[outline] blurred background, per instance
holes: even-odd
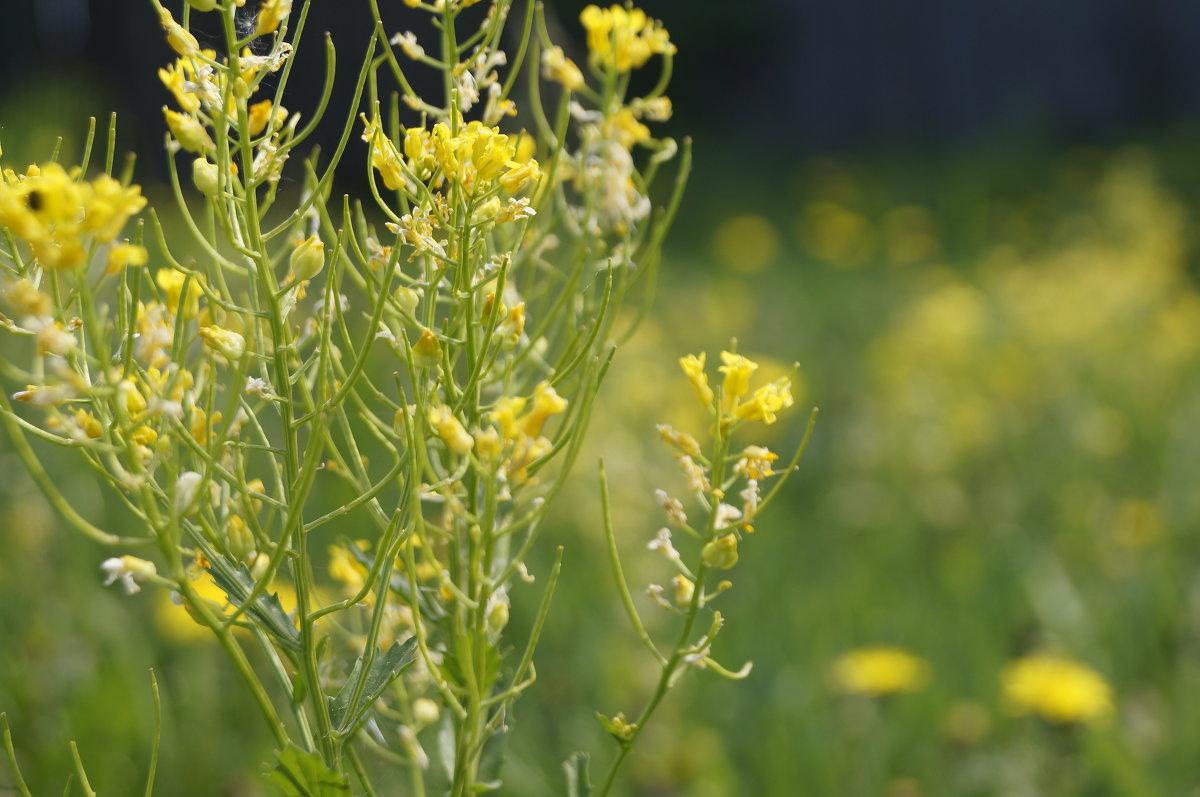
[[[576,749],[590,749],[599,765],[613,752],[591,711],[636,713],[654,675],[621,615],[604,561],[593,463],[607,459],[631,584],[664,583],[671,574],[644,547],[660,524],[653,489],[683,490],[682,476],[653,431],[655,422],[703,431],[677,357],[737,345],[772,371],[800,362],[798,405],[760,441],[786,453],[799,442],[809,405],[822,407],[812,447],[786,492],[745,543],[720,608],[728,623],[713,653],[731,668],[753,659],[753,676],[737,685],[699,673],[674,692],[629,765],[624,795],[1200,795],[1200,380],[1200,303],[1196,222],[1200,195],[1200,5],[1180,0],[1140,3],[761,0],[735,5],[654,0],[642,6],[665,23],[679,49],[671,94],[677,114],[660,132],[694,138],[696,170],[671,238],[654,313],[616,360],[586,453],[536,572],[544,572],[552,544],[567,545],[563,582],[538,660],[539,685],[517,706],[505,794],[561,794],[560,762]],[[62,529],[0,440],[0,696],[35,793],[63,787],[75,738],[102,794],[140,790],[152,727],[148,667],[159,673],[165,710],[162,794],[253,795],[262,789],[253,774],[270,743],[215,646],[193,637],[149,591],[133,598],[99,586],[102,551]],[[154,71],[170,58],[150,5],[136,0],[5,0],[0,68],[0,139],[9,168],[46,158],[60,135],[68,163],[79,151],[88,116],[119,112],[122,148],[140,153],[136,179],[152,199],[163,199],[162,90]],[[1032,651],[1050,651],[1087,664],[1111,686],[1115,709],[1106,721],[1079,727],[1015,715],[1000,686],[1006,664]],[[882,697],[840,694],[830,667],[850,649],[894,645],[924,660],[929,675],[921,689]],[[317,1],[309,30],[332,30],[347,81],[370,31],[366,9]],[[50,458],[88,516],[103,520],[111,508],[88,475]],[[551,22],[582,63],[581,2],[547,2]],[[402,3],[382,0],[390,30],[420,29]],[[537,592],[514,593],[514,632],[529,624]],[[295,108],[323,68],[301,53]],[[672,619],[648,603],[643,613],[665,633]],[[0,766],[0,794],[11,793],[8,771]]]

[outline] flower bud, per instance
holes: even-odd
[[[492,634],[499,634],[507,624],[509,619],[509,601],[506,593],[502,587],[489,598],[486,614],[488,629]]]
[[[174,507],[176,512],[180,514],[189,514],[195,511],[194,505],[199,487],[203,478],[200,473],[193,471],[187,471],[180,475],[176,482],[174,492]]]
[[[194,36],[174,20],[170,12],[165,9],[160,9],[160,22],[166,32],[168,43],[176,53],[185,58],[194,58],[199,55],[200,49],[198,42]]]
[[[412,345],[412,350],[416,364],[421,367],[434,367],[441,361],[442,351],[440,343],[435,335],[429,329],[423,329],[420,337],[416,343]]]
[[[230,514],[226,526],[226,535],[229,552],[235,559],[242,560],[255,550],[255,540],[245,521],[238,514]]]
[[[394,297],[400,308],[407,317],[414,318],[420,299],[420,293],[416,290],[407,286],[401,285],[394,291]]]
[[[192,170],[193,182],[198,190],[206,197],[216,196],[219,190],[218,167],[202,157],[194,160]]]
[[[426,727],[434,724],[439,720],[440,711],[436,702],[428,698],[419,698],[414,701],[412,706],[414,721],[420,727]]]
[[[705,544],[701,552],[702,561],[708,566],[721,569],[730,569],[738,562],[737,538],[732,532]]]
[[[163,111],[168,127],[175,138],[184,149],[199,154],[213,150],[215,145],[204,126],[192,116],[176,112],[163,105]]]
[[[681,607],[687,607],[691,604],[694,594],[694,583],[686,577],[680,574],[675,576],[672,581],[674,592],[674,599],[676,604]]]
[[[323,244],[318,236],[314,235],[297,244],[290,257],[290,267],[298,280],[311,280],[322,271],[325,261],[325,252]]]
[[[219,354],[232,363],[240,360],[245,353],[246,346],[245,339],[241,334],[215,326],[199,327],[199,333],[204,340],[205,345],[213,351]]]
[[[187,0],[188,4],[193,8],[198,11],[204,12],[213,10],[217,5],[217,0]]]

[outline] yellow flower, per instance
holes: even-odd
[[[179,307],[182,299],[183,305],[182,316],[190,319],[198,314],[199,300],[203,294],[203,290],[199,284],[198,278],[194,278],[188,281],[187,276],[182,272],[171,269],[159,269],[155,276],[155,281],[159,288],[163,291],[169,311],[173,315],[179,312]],[[184,283],[188,283],[187,296],[183,297]]]
[[[527,437],[534,438],[540,436],[543,427],[547,419],[553,415],[560,414],[566,411],[568,404],[568,400],[560,396],[548,382],[542,382],[535,389],[533,397],[533,406],[522,420],[522,430]]]
[[[668,33],[658,22],[650,19],[643,10],[615,5],[606,10],[593,5],[584,8],[580,18],[586,30],[591,63],[606,69],[613,68],[618,72],[626,72],[642,66],[654,54],[673,55],[677,50],[670,42]]]
[[[453,414],[449,408],[442,406],[438,406],[428,409],[428,421],[438,435],[452,452],[461,456],[465,455],[471,451],[474,445],[474,439],[465,429],[461,423]]]
[[[176,53],[186,58],[194,58],[199,54],[200,50],[197,40],[191,33],[176,22],[169,11],[160,7],[160,21],[167,35],[168,43]]]
[[[1110,686],[1097,672],[1086,666],[1068,659],[1046,654],[1036,654],[1018,660],[1010,664],[1001,675],[1002,690],[1006,699],[1017,713],[1034,713],[1051,722],[1062,724],[1081,723],[1093,723],[1110,715],[1114,710]]]
[[[163,106],[162,110],[168,127],[175,138],[183,148],[197,154],[201,154],[214,149],[215,145],[209,134],[202,124],[195,118],[186,114],[181,114]]]
[[[831,671],[835,688],[841,693],[880,696],[918,690],[926,684],[929,676],[927,662],[899,648],[883,646],[861,648],[848,652],[836,660]]]
[[[115,239],[130,217],[142,209],[146,201],[137,186],[123,186],[116,180],[103,174],[92,181],[80,181],[78,169],[68,171],[55,162],[41,167],[31,166],[23,176],[7,171],[0,182],[0,227],[6,227],[17,237],[27,242],[42,268],[50,270],[75,268],[87,261],[89,233],[96,241],[107,243]]]
[[[548,79],[553,80],[563,85],[569,91],[575,91],[584,86],[585,82],[583,75],[576,64],[571,59],[566,58],[561,47],[553,46],[544,51],[542,57],[543,75]]]
[[[440,121],[431,131],[432,150],[438,164],[447,178],[458,182],[469,192],[487,188],[508,169],[510,171],[502,185],[510,193],[515,193],[527,182],[540,176],[536,161],[530,160],[523,166],[515,163],[517,152],[516,142],[510,136],[500,133],[498,128],[486,126],[478,121],[471,121],[462,128],[458,135],[452,135],[448,126]]]
[[[749,392],[749,383],[751,374],[760,366],[756,363],[743,356],[722,350],[721,359],[724,364],[717,369],[725,375],[723,386],[723,400],[731,406],[739,398]]]
[[[500,178],[500,185],[507,194],[516,194],[531,183],[535,183],[541,179],[542,173],[537,161],[532,159],[522,163],[514,161],[510,162],[509,168]]]
[[[148,253],[143,246],[126,243],[122,243],[115,246],[110,250],[106,270],[107,274],[116,274],[128,266],[144,266],[148,261]]]
[[[43,316],[50,315],[53,310],[53,301],[50,295],[40,290],[27,278],[22,278],[8,285],[0,292],[9,303],[21,314],[25,316]]]
[[[330,558],[328,571],[331,578],[345,585],[347,594],[353,595],[358,593],[364,584],[369,571],[348,549],[340,545],[332,545],[327,549]],[[369,543],[363,539],[355,543],[362,550],[367,550]]]
[[[608,137],[617,142],[627,150],[631,149],[634,145],[650,139],[650,130],[638,120],[631,108],[621,108],[609,117],[606,121],[606,129],[608,133]]]
[[[292,6],[292,0],[266,0],[260,7],[256,24],[255,35],[260,36],[273,33],[290,13]]]
[[[507,440],[514,440],[521,436],[521,426],[517,417],[524,409],[528,399],[522,397],[500,397],[489,414],[491,421],[499,425],[502,436]]]
[[[248,130],[251,136],[256,136],[265,129],[273,114],[273,104],[271,100],[267,99],[250,105],[248,112]]]
[[[167,67],[158,69],[157,73],[160,80],[167,89],[172,93],[181,109],[185,112],[191,113],[200,109],[200,97],[196,92],[190,91],[185,87],[185,83],[193,80],[193,70],[189,60],[180,58]]]
[[[701,352],[698,356],[690,354],[680,359],[679,363],[685,374],[691,382],[701,404],[711,408],[714,395],[708,383],[708,378],[705,372],[706,352]]]
[[[783,377],[776,381],[760,387],[749,400],[737,406],[733,413],[735,417],[743,420],[760,421],[766,424],[775,423],[777,411],[793,405],[794,401],[791,391],[791,384],[789,378]]]

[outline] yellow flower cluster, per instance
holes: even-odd
[[[1061,724],[1090,724],[1106,718],[1114,711],[1110,686],[1097,672],[1086,666],[1071,660],[1047,654],[1036,654],[1017,660],[1008,666],[1000,678],[1005,698],[1018,713],[1034,713],[1051,722]]]
[[[568,406],[568,400],[558,394],[550,384],[542,381],[535,389],[532,397],[502,397],[495,404],[489,414],[489,418],[499,432],[499,438],[482,431],[477,438],[480,456],[497,455],[502,452],[509,453],[503,464],[508,480],[517,482],[525,480],[527,466],[551,450],[553,443],[542,435],[545,424],[552,416],[564,413]]]
[[[762,386],[750,394],[750,379],[753,372],[759,368],[757,363],[741,355],[723,350],[721,357],[723,365],[718,368],[724,375],[720,409],[722,421],[727,423],[741,420],[760,421],[766,424],[774,423],[780,410],[792,406],[793,400],[790,378],[782,377]],[[700,402],[709,407],[713,406],[714,395],[705,370],[706,355],[703,351],[700,355],[687,355],[679,360],[681,367],[691,383]]]
[[[838,658],[833,665],[832,672],[834,687],[841,693],[880,696],[919,690],[928,682],[929,668],[925,661],[899,648],[887,646],[858,648]]]
[[[88,260],[90,241],[108,243],[115,239],[131,216],[139,212],[147,203],[138,186],[125,186],[110,176],[102,175],[91,181],[80,180],[78,170],[66,170],[56,162],[41,166],[32,165],[21,175],[6,169],[0,179],[0,226],[9,229],[18,238],[28,243],[41,267],[47,270],[76,268]],[[145,253],[139,246],[135,251],[124,251],[119,260],[128,263],[145,263]]]
[[[590,4],[581,13],[580,19],[586,30],[591,63],[603,69],[614,69],[618,72],[627,72],[642,66],[655,54],[674,55],[676,47],[670,42],[668,32],[656,21],[651,19],[640,9],[614,5],[605,10]]]
[[[497,179],[506,193],[515,194],[527,185],[540,179],[541,173],[537,161],[530,159],[523,163],[517,161],[517,141],[510,136],[500,133],[497,127],[488,127],[477,121],[471,121],[456,135],[452,135],[449,127],[444,122],[434,125],[430,138],[433,154],[442,171],[448,178],[461,184],[469,192],[488,189]]]

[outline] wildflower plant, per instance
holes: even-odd
[[[97,176],[92,177],[94,124],[80,165],[47,163],[4,171],[0,187],[1,322],[24,355],[0,365],[17,392],[0,394],[0,418],[11,444],[54,507],[76,530],[120,552],[101,563],[107,584],[168,591],[222,646],[279,746],[270,777],[285,794],[369,793],[388,765],[406,770],[411,793],[473,794],[496,787],[511,705],[536,679],[533,656],[562,562],[548,572],[530,638],[505,638],[512,593],[535,578],[525,564],[580,447],[594,401],[619,337],[615,309],[649,288],[689,170],[689,149],[651,131],[672,112],[665,92],[674,48],[664,27],[631,7],[584,10],[588,60],[581,68],[550,41],[539,5],[499,0],[472,11],[473,0],[404,1],[433,22],[435,41],[385,29],[376,0],[367,3],[375,24],[336,147],[300,154],[330,105],[335,45],[323,45],[330,75],[308,117],[288,108],[291,65],[305,49],[309,1],[193,0],[173,9],[151,0],[176,59],[158,72],[171,102],[162,108],[171,187],[184,235],[174,233],[132,182],[133,160],[116,169],[114,120]],[[727,586],[708,577],[734,566],[740,537],[777,489],[759,496],[776,455],[755,445],[735,452],[731,435],[745,424],[770,422],[792,401],[785,380],[748,392],[750,361],[727,354],[723,389],[701,395],[715,417],[709,453],[683,433],[665,433],[709,519],[693,529],[679,508],[675,525],[697,540],[690,565],[676,555],[675,601],[662,601],[685,618],[681,641],[668,656],[650,642],[621,578],[622,598],[663,671],[659,689],[636,724],[606,721],[621,743],[615,770],[663,694],[686,666],[729,674],[709,654],[721,617],[697,641],[692,632],[703,608]],[[48,445],[75,450],[126,508],[133,523],[118,535],[85,519],[41,464]],[[358,168],[370,185],[366,200],[331,195],[335,168]],[[661,58],[662,76],[647,95],[629,97],[630,74]],[[408,76],[419,68],[441,74],[438,96],[419,95]],[[202,47],[191,27],[198,18],[221,32],[219,46]],[[499,47],[510,22],[519,33],[512,54]],[[697,390],[705,383],[692,358],[684,366]],[[660,168],[673,159],[680,162],[665,190]],[[362,165],[351,164],[355,137],[366,144]],[[518,113],[518,85],[529,98]]]

